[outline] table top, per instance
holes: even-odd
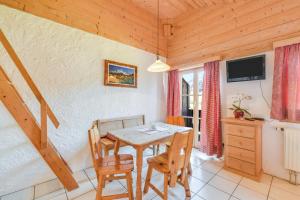
[[[182,132],[191,130],[193,128],[173,125],[168,124],[159,122],[155,123],[151,124],[153,125],[145,125],[128,128],[121,129],[109,131],[108,133],[120,140],[129,144],[134,145],[144,145],[170,137],[176,133],[177,132]]]

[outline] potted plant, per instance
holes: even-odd
[[[251,113],[249,112],[247,108],[242,107],[242,102],[245,100],[250,100],[252,99],[251,96],[246,95],[242,94],[240,94],[233,97],[234,100],[232,104],[232,107],[228,109],[232,110],[235,118],[238,119],[244,118],[245,113],[249,115],[249,117],[251,117]]]

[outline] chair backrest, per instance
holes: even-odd
[[[166,121],[166,123],[174,125],[183,126],[185,126],[185,122],[183,117],[181,116],[167,116]]]
[[[189,162],[191,154],[193,143],[193,138],[194,138],[193,134],[193,130],[189,130],[191,131],[181,132],[177,132],[172,139],[170,147],[168,151],[168,166],[170,171],[171,177],[170,182],[170,186],[175,186],[177,179],[177,175],[179,170],[181,170],[181,181],[184,181],[186,172]]]
[[[98,171],[97,169],[99,165],[99,163],[102,158],[102,149],[100,141],[101,138],[98,130],[97,126],[94,124],[91,129],[88,130],[89,138],[90,147],[93,161],[93,163],[98,179]]]

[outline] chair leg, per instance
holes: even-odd
[[[156,148],[156,155],[158,155],[160,150],[160,145],[158,144]]]
[[[109,148],[106,148],[105,146],[104,151],[104,156],[109,156]],[[110,183],[111,181],[112,183],[112,179],[110,179],[114,176],[112,175],[111,175],[107,176],[107,177]],[[104,186],[102,187],[105,187],[105,183],[104,181]]]
[[[153,156],[155,156],[156,148],[155,150],[156,146],[154,145],[152,145]]]
[[[166,174],[164,174],[164,198],[162,199],[167,200],[168,198],[168,175]]]
[[[187,170],[188,168],[188,175],[190,175],[191,177],[192,173],[192,169],[190,161],[188,164]]]
[[[109,149],[108,148],[104,148],[104,154],[105,156],[109,156]]]
[[[96,200],[102,200],[102,196],[103,182],[103,178],[104,178],[101,174],[98,179],[98,186],[96,196]]]
[[[185,193],[187,198],[190,198],[191,196],[190,188],[189,185],[188,180],[188,176],[187,175],[185,176],[184,185]]]
[[[132,180],[132,176],[131,172],[130,172],[126,174],[127,186],[129,196],[129,200],[133,200],[133,195]]]
[[[149,182],[150,184],[153,169],[151,165],[149,165],[148,168],[146,179],[144,189],[144,191],[142,192],[147,193],[149,189]]]
[[[109,178],[107,176],[103,176],[102,179],[102,188],[105,188],[106,183],[106,179]]]

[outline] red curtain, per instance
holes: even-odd
[[[172,70],[174,71],[169,71],[168,76],[168,87],[167,106],[167,115],[170,116],[179,116],[180,114],[180,96],[179,77],[178,70]]]
[[[281,120],[296,121],[300,121],[300,43],[298,44],[275,48],[275,58],[274,69],[273,84],[272,103],[271,114],[271,118]]]
[[[218,158],[222,156],[222,140],[221,127],[220,116],[221,112],[220,103],[220,94],[219,65],[219,61],[213,61],[215,62],[204,63],[204,72],[203,91],[202,98],[201,131],[200,150],[209,155],[217,154]]]

